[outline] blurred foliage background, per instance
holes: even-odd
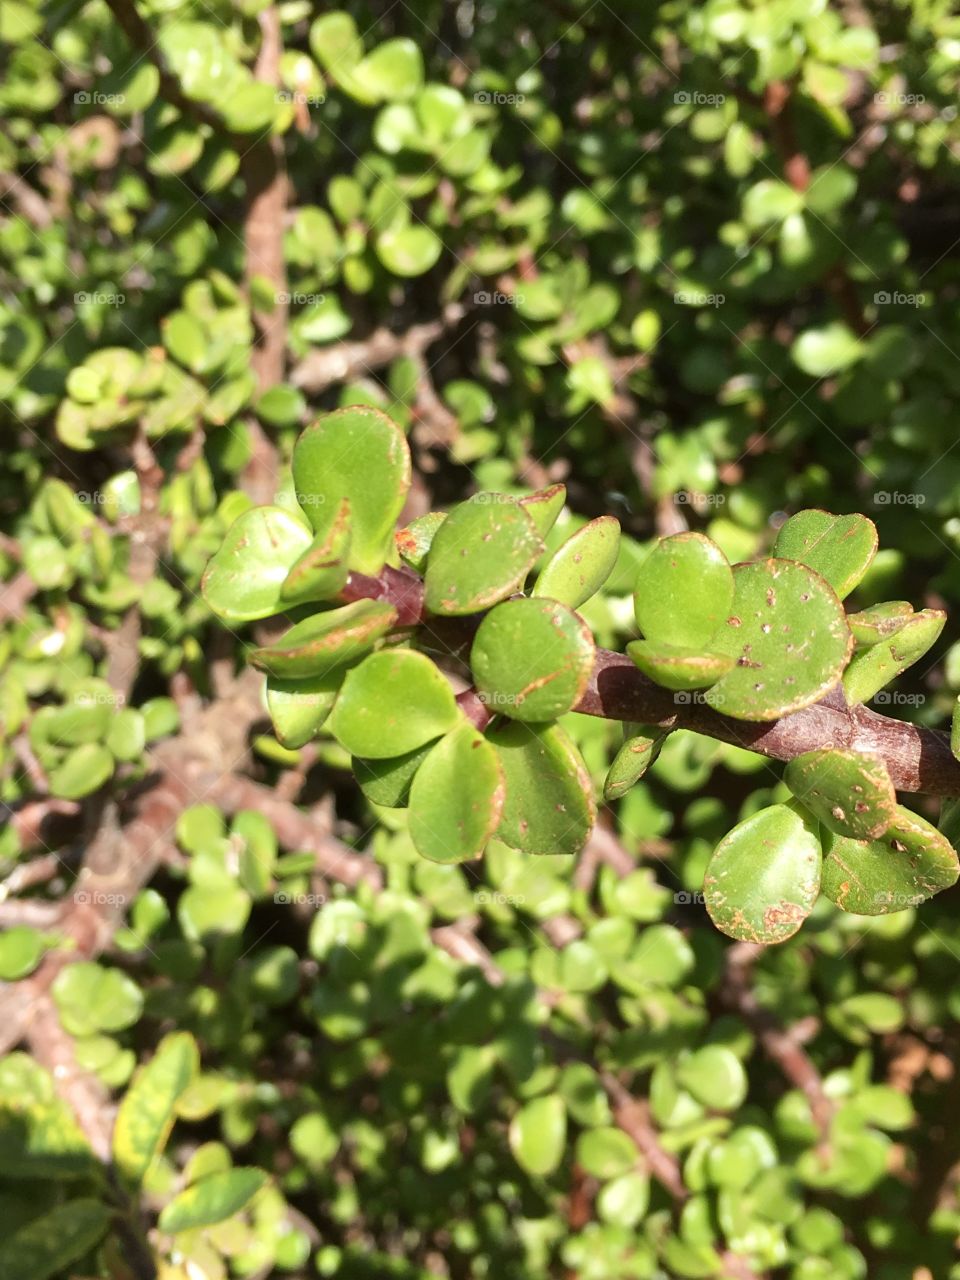
[[[824,900],[796,939],[763,953],[713,932],[697,893],[711,847],[732,822],[785,793],[776,767],[685,731],[672,736],[648,776],[610,807],[582,859],[527,858],[494,843],[481,864],[443,868],[417,857],[401,814],[368,803],[329,736],[292,753],[270,733],[257,683],[238,673],[255,628],[218,627],[198,593],[200,573],[237,513],[287,487],[292,440],[321,408],[380,405],[407,430],[416,466],[407,519],[484,489],[568,485],[558,535],[609,511],[624,525],[622,569],[585,611],[601,643],[620,648],[632,633],[631,569],[653,536],[700,528],[738,560],[766,550],[785,514],[809,505],[868,514],[884,547],[856,596],[859,607],[894,595],[954,611],[960,601],[960,458],[951,409],[960,386],[957,262],[960,21],[946,0],[678,0],[619,8],[602,0],[551,0],[533,11],[495,0],[318,8],[302,0],[6,0],[0,15],[0,414],[0,620],[0,924],[0,1278],[296,1276],[616,1280],[669,1277],[924,1280],[958,1277],[956,893],[880,919],[843,915]],[[895,717],[940,726],[960,691],[960,653],[948,628],[931,658],[876,701]],[[567,717],[598,786],[617,746],[617,726]]]

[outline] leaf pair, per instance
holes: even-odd
[[[531,852],[574,852],[583,846],[594,819],[589,777],[573,745],[559,727],[506,724],[484,737],[463,718],[447,682],[427,656],[407,649],[374,654],[348,673],[330,719],[330,728],[339,742],[354,755],[358,782],[373,803],[409,808],[410,835],[422,855],[436,862],[456,862],[478,857],[494,834],[506,843]]]
[[[880,758],[837,748],[824,748],[800,755],[788,763],[783,777],[797,799],[789,804],[769,806],[737,825],[719,844],[707,867],[704,888],[708,911],[720,930],[736,938],[760,942],[780,942],[793,934],[812,909],[820,890],[841,909],[871,916],[903,910],[954,884],[960,873],[960,863],[948,840],[922,818],[898,805],[888,770]]]
[[[306,518],[278,506],[256,507],[237,518],[203,576],[202,591],[211,609],[226,621],[248,621],[268,617],[296,605],[334,599],[341,591],[351,570],[374,575],[382,568],[392,547],[393,530],[410,484],[410,453],[403,432],[384,414],[368,406],[355,406],[325,415],[301,434],[294,450],[292,466],[295,497]]]

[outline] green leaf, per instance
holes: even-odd
[[[746,1098],[748,1081],[741,1061],[728,1047],[720,1045],[707,1045],[680,1059],[677,1070],[677,1079],[679,1084],[690,1092],[698,1102],[712,1110],[730,1111],[739,1108]]]
[[[30,974],[37,966],[44,953],[46,946],[43,935],[30,926],[18,925],[6,929],[0,936],[0,981],[16,981]]]
[[[519,498],[520,504],[531,518],[540,536],[544,539],[556,522],[566,500],[566,487],[562,484],[558,483]]]
[[[277,739],[282,745],[295,751],[312,739],[328,718],[345,674],[345,669],[341,667],[328,672],[299,680],[289,679],[268,675],[266,683],[266,701]]]
[[[353,78],[374,100],[395,101],[410,98],[416,94],[423,82],[423,62],[419,46],[409,38],[394,38],[386,41],[379,45],[353,69]]]
[[[230,527],[219,549],[209,562],[202,578],[201,589],[207,604],[221,618],[227,621],[244,621],[264,618],[282,611],[285,606],[282,594],[284,583],[291,568],[311,545],[310,532],[300,520],[281,507],[264,506],[245,511]]]
[[[855,614],[848,614],[847,621],[858,647],[866,648],[891,637],[901,630],[909,618],[915,615],[913,606],[907,601],[892,601],[872,606]]]
[[[703,534],[688,532],[661,539],[640,565],[634,592],[635,617],[645,639],[655,647],[702,648],[728,619],[734,596],[734,578],[729,563],[719,547]]]
[[[389,272],[402,278],[412,278],[422,275],[435,265],[443,249],[443,242],[431,228],[421,223],[411,223],[404,226],[390,228],[377,235],[374,243],[377,255]]]
[[[411,838],[419,853],[432,861],[446,863],[459,862],[479,857],[496,830],[502,814],[505,790],[503,772],[496,750],[471,724],[462,723],[435,745],[415,774],[410,791],[409,824]]]
[[[500,493],[480,493],[453,509],[436,533],[428,559],[425,580],[425,599],[427,607],[433,614],[460,615],[477,612],[494,604],[519,588],[543,550],[543,544],[531,518],[518,502]]]
[[[818,508],[799,512],[784,523],[779,532],[772,553],[778,558],[800,561],[816,572],[832,586],[839,599],[844,599],[862,580],[874,558],[878,547],[878,536],[874,523],[862,515],[835,516]]]
[[[587,1130],[578,1137],[575,1157],[586,1173],[604,1181],[627,1174],[636,1168],[639,1162],[639,1153],[633,1141],[625,1132],[611,1125]]]
[[[849,704],[856,705],[868,700],[926,653],[939,637],[946,621],[946,614],[941,610],[925,609],[905,619],[894,635],[854,654],[843,676],[844,693]]]
[[[694,648],[674,646],[666,643],[640,640],[627,643],[627,653],[639,669],[657,684],[675,691],[687,691],[712,686],[734,666],[733,655],[704,652]]]
[[[920,816],[898,805],[893,820],[881,837],[870,841],[855,840],[831,833],[824,839],[823,893],[843,910],[864,915],[880,915],[905,910],[952,886],[960,874],[957,854],[946,838]]]
[[[259,1168],[237,1167],[223,1172],[210,1174],[191,1185],[177,1195],[161,1212],[158,1223],[161,1232],[171,1234],[212,1225],[226,1220],[243,1209],[267,1183],[267,1174]]]
[[[801,754],[787,764],[784,779],[797,799],[822,823],[835,833],[859,840],[873,839],[882,835],[894,817],[896,805],[896,795],[886,766],[882,760],[856,752],[837,748],[824,748]]]
[[[138,1071],[119,1106],[113,1134],[112,1149],[114,1162],[121,1175],[130,1183],[139,1185],[150,1166],[164,1148],[174,1121],[176,1103],[199,1069],[199,1055],[196,1043],[188,1032],[167,1035],[160,1043],[152,1059]]]
[[[45,1280],[63,1271],[90,1251],[104,1235],[113,1216],[109,1206],[91,1198],[77,1198],[59,1205],[10,1233],[0,1246],[0,1280]]]
[[[571,854],[580,852],[590,835],[596,816],[591,777],[577,749],[564,731],[557,725],[534,726],[515,721],[499,725],[488,731],[487,738],[496,747],[503,767],[506,790],[502,819],[496,833],[498,838],[511,847],[529,853]]]
[[[646,1216],[650,1195],[650,1179],[646,1173],[637,1171],[626,1173],[614,1178],[603,1186],[597,1197],[597,1213],[604,1222],[623,1228],[634,1228]]]
[[[114,770],[114,761],[109,749],[98,743],[88,743],[75,747],[60,764],[50,772],[49,779],[50,793],[55,796],[68,799],[79,799],[98,790],[112,777]]]
[[[237,885],[222,882],[214,884],[193,884],[182,893],[177,904],[177,919],[186,938],[192,942],[207,943],[214,941],[220,936],[234,936],[240,934],[246,925],[251,909],[250,895]]]
[[[614,517],[606,516],[591,521],[573,533],[548,560],[540,572],[533,589],[532,595],[556,600],[576,610],[598,591],[614,569],[618,558],[620,535],[620,524]]]
[[[736,939],[766,944],[781,942],[793,935],[812,910],[820,888],[821,850],[816,829],[793,808],[780,804],[762,809],[734,827],[717,846],[707,866],[704,881],[705,902],[711,918],[722,932]]]
[[[352,763],[356,780],[367,798],[373,803],[390,808],[405,808],[409,801],[410,789],[416,772],[435,744],[431,741],[397,757],[381,759],[365,759],[354,757]]]
[[[331,599],[339,594],[347,581],[352,529],[349,498],[343,498],[339,504],[333,505],[327,514],[328,521],[290,569],[280,589],[281,598],[286,605]]]
[[[609,768],[604,782],[603,797],[608,802],[622,797],[638,781],[643,777],[647,770],[657,759],[669,733],[654,726],[624,725],[624,740]]]
[[[347,673],[329,722],[329,729],[345,749],[354,755],[372,759],[385,759],[402,755],[444,734],[456,724],[460,716],[450,684],[427,656],[414,650],[396,649],[373,654]]]
[[[717,710],[739,719],[769,721],[817,701],[839,682],[853,643],[842,607],[831,588],[808,567],[789,561],[772,559],[734,566],[735,593],[731,613],[724,627],[712,638],[711,647],[736,659],[734,667],[704,695],[707,702]]]
[[[833,322],[820,328],[806,330],[792,344],[790,351],[794,363],[805,373],[813,377],[822,378],[840,372],[855,363],[863,353],[863,345],[854,333],[842,322]]]
[[[134,981],[118,969],[109,969],[88,961],[80,961],[65,966],[54,980],[51,990],[64,1029],[73,1035],[82,1036],[104,1031],[119,1031],[132,1025],[139,1019],[143,1005],[143,996]]]
[[[595,645],[591,631],[570,608],[553,600],[527,599],[510,600],[498,605],[486,615],[478,628],[470,654],[471,669],[482,701],[494,711],[518,720],[538,722],[555,719],[573,708],[585,691],[594,667]]]
[[[422,574],[425,569],[429,552],[438,529],[448,516],[446,512],[431,512],[411,522],[405,529],[396,532],[395,539],[397,550],[402,560],[417,572]]]
[[[296,624],[281,638],[269,645],[252,651],[248,660],[255,666],[273,676],[294,679],[325,675],[363,656],[386,634],[397,621],[397,609],[381,601],[363,599],[339,608],[319,613]]]
[[[509,1130],[509,1146],[518,1164],[528,1173],[534,1176],[549,1176],[558,1168],[563,1157],[566,1140],[566,1109],[562,1098],[556,1094],[549,1094],[526,1103],[512,1119]]]
[[[344,498],[349,499],[352,525],[349,567],[363,573],[378,574],[391,550],[394,527],[410,487],[411,469],[409,449],[401,429],[379,410],[359,404],[324,415],[302,433],[294,449],[292,465],[295,493],[315,532],[323,534],[331,520],[325,509],[338,507]]]
[[[352,16],[344,11],[333,11],[320,16],[311,25],[309,35],[310,48],[323,67],[329,71],[347,72],[356,66],[363,58],[363,45]]]

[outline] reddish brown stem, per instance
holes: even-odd
[[[813,705],[771,721],[762,723],[739,720],[715,712],[698,694],[676,693],[657,685],[643,675],[626,655],[598,648],[592,677],[575,711],[614,720],[654,724],[664,728],[685,728],[783,762],[816,748],[839,747],[876,756],[885,762],[896,790],[945,797],[960,796],[960,762],[952,754],[947,734],[883,716],[860,706],[847,706],[838,687]],[[377,579],[352,574],[342,598],[348,600],[371,598],[391,601],[400,611],[403,626],[425,621],[421,581],[409,571],[387,568]],[[455,620],[469,627],[476,624],[476,617]]]

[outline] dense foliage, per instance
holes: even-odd
[[[685,1277],[918,1280],[958,1277],[956,890],[960,766],[946,737],[960,690],[960,473],[949,407],[960,386],[955,252],[960,22],[945,1],[714,0],[643,5],[458,3],[320,10],[300,0],[5,0],[0,16],[0,402],[4,434],[0,523],[0,1279],[293,1276],[616,1280]]]

